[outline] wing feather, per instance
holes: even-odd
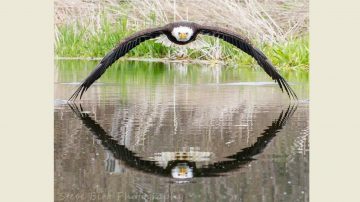
[[[70,100],[75,100],[80,94],[80,100],[83,94],[106,70],[109,67],[117,60],[124,55],[141,43],[145,41],[159,36],[164,33],[164,27],[159,28],[147,29],[136,33],[128,37],[123,40],[112,50],[104,56],[104,57],[98,64],[95,68],[89,75],[81,84],[69,99]]]
[[[277,119],[273,121],[271,125],[269,126],[260,134],[255,143],[248,147],[244,148],[240,151],[235,154],[224,157],[229,160],[223,161],[219,161],[215,163],[207,165],[206,167],[200,168],[197,169],[197,172],[207,176],[210,175],[216,175],[227,172],[231,170],[236,169],[251,162],[251,161],[255,160],[254,156],[261,154],[268,145],[277,134],[285,127],[286,123],[294,114],[297,109],[297,105],[292,105],[287,108],[286,112],[282,111]]]
[[[243,51],[253,57],[262,68],[271,78],[277,82],[283,93],[284,89],[290,98],[298,99],[294,91],[286,81],[279,73],[270,61],[260,50],[255,47],[251,45],[250,41],[235,33],[231,31],[215,27],[207,26],[199,26],[198,29],[199,33],[212,36],[217,37],[235,46]]]

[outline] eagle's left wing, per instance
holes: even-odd
[[[238,34],[233,32],[229,30],[219,28],[210,26],[203,26],[199,25],[198,30],[200,34],[208,35],[220,38],[229,43],[235,46],[248,54],[253,57],[264,70],[271,78],[277,82],[282,91],[285,89],[290,98],[298,99],[295,93],[290,86],[286,81],[279,73],[275,67],[274,67],[270,61],[260,50],[253,46],[251,44],[248,40]]]
[[[134,48],[141,43],[145,41],[150,39],[155,38],[163,34],[166,28],[164,27],[158,27],[160,28],[147,29],[136,33],[124,39],[112,50],[108,53],[106,55],[95,68],[90,74],[81,84],[78,88],[68,100],[75,100],[80,94],[80,99],[85,91],[105,72],[107,68],[111,66],[114,62]]]

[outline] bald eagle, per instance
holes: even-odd
[[[127,148],[126,145],[119,144],[119,141],[113,138],[113,136],[109,135],[104,128],[87,113],[82,113],[83,109],[80,104],[80,108],[75,104],[68,103],[70,108],[95,137],[100,140],[101,144],[109,151],[112,152],[115,158],[120,160],[127,166],[143,172],[166,177],[170,177],[184,179],[196,177],[208,177],[217,176],[234,170],[242,166],[246,165],[255,160],[254,156],[261,154],[269,144],[284,127],[289,119],[292,117],[297,109],[297,105],[289,105],[286,111],[282,110],[277,119],[273,120],[272,125],[267,126],[257,138],[255,143],[248,147],[243,148],[236,153],[223,158],[227,160],[220,160],[209,164],[205,167],[197,167],[196,165],[199,160],[189,152],[167,152],[175,155],[171,158],[166,158],[162,155],[152,160],[146,160]],[[210,152],[197,152],[203,157]],[[181,153],[183,155],[177,155],[177,153]]]
[[[107,68],[111,66],[116,60],[123,56],[136,46],[145,41],[151,39],[164,35],[172,42],[179,45],[185,45],[195,40],[198,34],[208,35],[217,37],[235,46],[253,57],[257,62],[270,77],[277,82],[282,92],[285,90],[290,98],[298,99],[295,93],[283,77],[279,73],[266,56],[258,49],[252,45],[247,39],[232,31],[216,27],[199,25],[199,24],[191,22],[174,22],[161,27],[147,29],[138,32],[124,39],[102,59],[90,74],[81,84],[69,99],[70,101],[75,100],[80,94],[80,99],[85,91],[105,72]]]

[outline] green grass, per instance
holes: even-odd
[[[79,25],[63,26],[58,27],[58,37],[56,41],[55,50],[56,55],[60,57],[102,57],[124,38],[129,35],[135,32],[134,30],[127,30],[127,19],[121,19],[117,22],[111,23],[103,19],[100,27],[97,31],[92,33],[87,29]],[[308,70],[309,66],[309,39],[308,35],[293,38],[285,42],[280,42],[275,44],[261,43],[253,41],[255,46],[262,50],[277,67],[283,70],[294,70],[301,69]],[[166,47],[152,40],[150,40],[141,44],[129,52],[125,57],[161,58],[167,58],[176,52],[175,47]],[[253,65],[257,62],[246,54],[230,44],[220,40],[222,50],[220,59],[233,65]],[[205,54],[197,49],[188,51],[187,59],[198,59],[211,60],[208,54]],[[217,40],[209,36],[204,39],[211,44],[215,44]]]

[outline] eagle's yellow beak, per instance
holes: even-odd
[[[187,39],[187,33],[179,33],[179,39],[183,39],[181,40],[186,39]]]

